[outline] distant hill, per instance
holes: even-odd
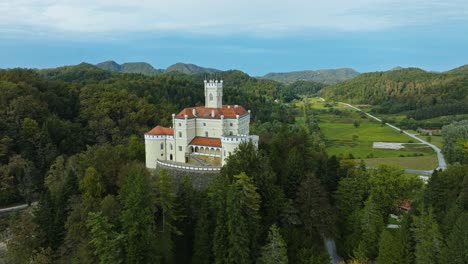
[[[389,70],[395,71],[396,70],[400,70],[404,69],[404,68],[400,66],[397,66]]]
[[[163,70],[160,70],[156,69],[148,63],[142,62],[124,63],[120,65],[114,61],[107,61],[100,63],[96,64],[96,68],[97,67],[101,69],[113,72],[130,73],[138,73],[148,75],[152,75],[163,72]]]
[[[205,73],[210,74],[214,73],[221,72],[221,70],[211,68],[207,68],[203,67],[193,64],[180,63],[176,63],[168,67],[165,71],[166,72],[178,72],[186,74],[196,74]]]
[[[318,82],[326,84],[334,84],[346,80],[351,79],[359,75],[360,73],[350,68],[343,68],[339,69],[331,69],[313,70],[297,71],[289,72],[269,73],[259,78],[269,79],[278,81],[286,83],[291,83],[302,80],[305,81],[311,81]]]
[[[68,82],[77,82],[85,84],[91,82],[93,83],[110,78],[113,73],[107,70],[100,69],[94,65],[84,62],[77,65],[64,66],[55,68],[45,69],[41,69],[37,70],[38,74],[43,77],[48,79],[55,80],[60,80]]]
[[[414,111],[407,115],[417,120],[421,119],[447,115],[460,114],[468,114],[468,72],[464,73],[466,68],[461,67],[445,73],[428,72],[418,68],[407,68],[382,72],[364,73],[352,79],[323,88],[320,92],[323,97],[333,100],[355,103],[360,103],[378,105],[373,109],[382,113],[396,113],[406,111]]]
[[[468,64],[461,66],[451,70],[447,71],[447,73],[456,74],[468,74]]]

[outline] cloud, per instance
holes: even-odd
[[[322,0],[318,1],[304,0],[275,1],[257,0],[218,1],[212,0],[143,0],[137,1],[129,0],[4,0],[0,4],[0,33],[27,31],[31,33],[48,32],[79,34],[143,32],[155,32],[219,34],[245,33],[268,36],[279,34],[290,34],[315,30],[332,31],[369,31],[418,25],[430,25],[455,21],[464,23],[468,22],[468,0],[453,0],[449,1],[437,0]]]

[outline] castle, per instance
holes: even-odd
[[[172,114],[172,127],[168,127],[156,126],[145,134],[146,167],[153,169],[161,165],[164,166],[183,168],[194,168],[189,165],[196,165],[198,168],[202,166],[219,168],[226,163],[227,157],[232,154],[239,144],[243,142],[253,142],[257,147],[259,137],[254,135],[249,135],[250,111],[239,105],[222,105],[223,87],[223,81],[213,80],[204,80],[205,106],[189,107],[184,109],[177,114]]]

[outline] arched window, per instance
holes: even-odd
[[[160,149],[163,150],[164,148],[164,143],[161,143],[160,145]]]
[[[208,137],[208,131],[205,131],[205,137]]]
[[[170,144],[170,150],[173,150],[173,146],[174,145]]]
[[[209,98],[210,101],[213,101],[213,97],[212,93],[210,93]]]

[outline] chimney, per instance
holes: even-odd
[[[230,109],[230,105],[228,105],[227,108]]]
[[[196,109],[194,108],[193,107],[192,112],[193,116],[196,116]]]
[[[238,105],[233,106],[236,108],[238,108]]]
[[[214,118],[215,117],[215,113],[214,110],[211,110],[211,117]]]

